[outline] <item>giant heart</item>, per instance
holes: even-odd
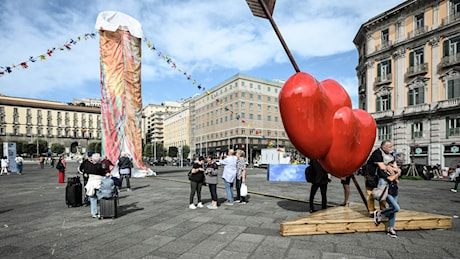
[[[290,77],[281,90],[279,96],[279,108],[285,130],[290,140],[299,152],[311,159],[318,159],[325,170],[337,177],[345,177],[357,170],[366,160],[374,144],[376,135],[376,124],[372,116],[365,111],[358,109],[352,109],[351,99],[343,87],[335,81],[330,79],[320,82],[308,73],[300,72]]]

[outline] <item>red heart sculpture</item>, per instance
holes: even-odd
[[[279,96],[279,108],[285,130],[290,140],[299,152],[311,159],[319,159],[322,166],[335,177],[345,177],[357,170],[367,158],[374,144],[376,133],[376,126],[375,121],[369,113],[359,109],[352,109],[351,100],[344,88],[337,82],[329,79],[319,83],[314,77],[307,73],[299,72],[290,77],[281,90]]]

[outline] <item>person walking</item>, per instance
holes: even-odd
[[[64,157],[64,155],[61,155],[56,166],[56,167],[58,170],[59,177],[58,178],[58,182],[60,183],[64,183],[65,176],[66,164]]]
[[[235,155],[234,156],[234,151],[235,150],[231,149],[228,152],[228,156],[224,159],[222,161],[223,154],[221,154],[219,163],[224,166],[222,177],[224,181],[227,198],[227,202],[224,204],[229,206],[233,205],[234,201],[233,192],[233,183],[236,177],[236,167],[237,159]]]
[[[1,160],[1,167],[0,176],[4,174],[2,173],[6,173],[8,176],[9,174],[8,168],[9,164],[7,158],[7,156],[3,156]]]
[[[238,202],[242,204],[246,204],[246,197],[241,196],[241,187],[244,182],[245,184],[246,174],[246,167],[245,152],[242,150],[237,150],[236,156],[237,158],[237,164],[236,168],[237,168],[236,182],[236,186],[237,196],[235,202]]]
[[[44,166],[45,160],[43,156],[41,156],[39,157],[40,167],[42,169],[44,169]]]
[[[201,198],[201,191],[203,184],[205,176],[204,173],[205,172],[204,167],[204,157],[200,156],[197,163],[194,163],[191,170],[190,183],[191,190],[190,195],[190,200],[189,209],[191,209],[202,208],[203,206]],[[195,207],[194,201],[195,192],[197,195],[197,204]]]
[[[454,174],[455,182],[455,184],[453,189],[450,190],[455,193],[459,190],[456,189],[458,189],[458,185],[460,181],[460,164],[458,164]]]
[[[401,209],[397,201],[398,199],[398,188],[399,178],[400,172],[393,172],[388,169],[385,170],[379,171],[379,186],[383,185],[388,184],[388,194],[386,200],[388,204],[387,208],[383,210],[376,210],[374,213],[374,221],[377,227],[381,222],[383,217],[389,218],[388,219],[387,235],[393,238],[398,238],[394,229],[396,217],[396,213]]]
[[[131,191],[130,180],[132,168],[133,167],[132,160],[128,155],[126,152],[122,152],[120,157],[118,160],[119,173],[120,175],[121,183],[120,188],[124,179],[126,179],[126,181],[127,191]]]
[[[86,195],[88,195],[90,202],[90,206],[91,216],[94,218],[99,218],[98,210],[97,205],[97,191],[101,186],[102,181],[105,175],[107,174],[105,169],[105,165],[101,163],[101,157],[99,153],[92,153],[92,159],[89,164],[86,165],[86,172],[88,175],[88,181],[85,187],[86,191]]]
[[[21,156],[17,155],[15,159],[15,161],[17,165],[18,173],[16,174],[21,175],[22,175],[23,168],[23,164],[24,160]]]
[[[321,193],[322,201],[321,206],[322,204],[322,209],[326,209],[327,207],[327,186],[330,181],[330,176],[323,168],[320,164],[318,160],[314,159],[310,161],[310,166],[308,167],[312,167],[315,177],[312,181],[312,186],[310,192],[309,203],[310,209],[310,213],[312,213],[316,211],[314,208],[314,198],[316,193],[319,187]]]
[[[208,185],[211,196],[211,204],[208,204],[207,207],[209,209],[217,209],[218,196],[217,195],[218,173],[218,165],[213,161],[211,156],[207,156],[207,163],[205,169],[205,178],[207,185]]]

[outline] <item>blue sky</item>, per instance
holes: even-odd
[[[209,89],[238,73],[270,80],[280,79],[286,80],[296,72],[268,20],[253,16],[245,0],[128,0],[120,1],[98,0],[32,0],[2,0],[0,4],[0,21],[2,25],[0,47],[0,67],[6,67],[26,61],[29,67],[25,69],[19,66],[0,78],[0,93],[5,95],[65,102],[71,102],[73,98],[100,98],[99,37],[80,40],[68,50],[54,52],[50,58],[46,53],[48,49],[61,46],[86,33],[95,33],[96,16],[103,11],[120,11],[133,17],[142,24],[144,36],[154,44],[157,50],[167,55],[176,62],[176,70],[143,43],[142,48],[142,89],[143,105],[185,99],[203,91],[196,87],[201,86]],[[319,81],[329,78],[334,79],[343,85],[352,99],[353,107],[357,107],[357,80],[355,68],[358,61],[357,51],[352,41],[360,26],[371,18],[403,2],[402,0],[371,1],[367,0],[277,0],[273,16],[275,21],[301,71],[312,74]],[[193,85],[177,68],[189,74],[197,83]],[[46,60],[29,61],[30,56],[36,57],[44,53]]]

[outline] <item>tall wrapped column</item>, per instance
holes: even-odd
[[[100,52],[101,84],[102,144],[102,154],[107,155],[112,162],[116,162],[122,152],[126,152],[133,160],[132,177],[141,177],[154,174],[151,169],[145,166],[142,161],[141,115],[142,111],[141,82],[141,40],[143,36],[141,24],[133,18],[120,12],[106,11],[98,15],[95,27],[100,33]],[[116,166],[112,172],[116,175],[119,171]]]

